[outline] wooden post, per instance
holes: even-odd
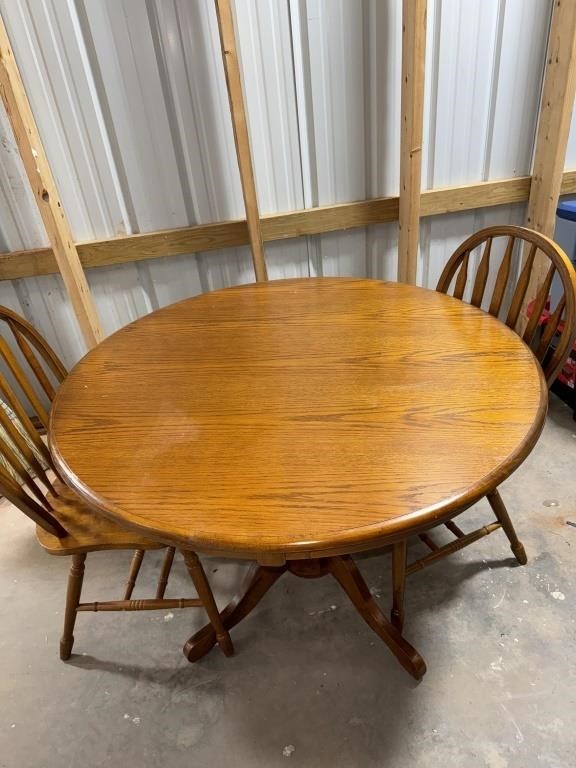
[[[426,24],[426,0],[403,0],[402,37],[401,135],[400,164],[398,275],[399,281],[415,284],[416,280],[420,221],[421,167],[425,66]]]
[[[0,15],[0,92],[23,162],[34,195],[55,257],[86,343],[90,347],[95,346],[103,337],[97,314],[86,279],[56,187],[14,56],[3,20]]]
[[[247,225],[255,273],[257,281],[267,281],[267,272],[263,249],[262,237],[247,123],[239,67],[230,0],[215,0],[221,46],[233,127],[238,162],[246,214]]]
[[[556,210],[562,182],[565,158],[576,89],[576,2],[572,0],[555,0],[553,8],[547,51],[539,119],[535,147],[526,225],[552,238],[554,232]],[[526,297],[526,304],[535,297],[548,269],[548,260],[539,253],[536,258]]]

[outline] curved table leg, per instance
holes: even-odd
[[[426,665],[423,658],[405,639],[397,628],[391,624],[382,612],[373,598],[365,581],[350,555],[331,558],[330,571],[348,596],[364,620],[371,628],[386,644],[403,667],[418,681],[426,673]]]
[[[253,564],[248,572],[241,588],[238,593],[220,614],[221,619],[224,629],[228,631],[237,624],[252,611],[282,574],[287,570],[287,566],[272,567]],[[217,641],[216,634],[212,625],[208,624],[200,630],[186,642],[183,651],[186,658],[191,662],[197,661],[210,651]]]
[[[321,559],[304,563],[289,563],[279,567],[252,565],[246,577],[243,587],[232,601],[219,615],[225,630],[229,630],[249,614],[283,573],[290,570],[296,575],[307,578],[317,578],[330,572],[346,593],[361,616],[370,627],[385,643],[404,668],[418,681],[426,671],[425,662],[418,652],[406,641],[399,630],[389,622],[373,598],[365,581],[351,557],[346,555]],[[191,637],[184,647],[184,654],[189,662],[195,662],[209,652],[216,643],[216,635],[212,625],[208,624]]]

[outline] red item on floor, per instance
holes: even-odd
[[[573,390],[576,390],[576,342],[573,347],[570,356],[557,376],[557,381]],[[550,296],[547,301],[538,321],[538,327],[544,327],[551,317],[550,304]],[[528,304],[526,311],[527,318],[531,316],[534,306],[534,300]],[[564,326],[564,322],[560,321],[555,337],[561,333]]]

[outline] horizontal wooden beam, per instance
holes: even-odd
[[[86,268],[103,267],[158,258],[166,256],[209,251],[245,245],[249,242],[246,220],[214,223],[76,244],[82,265]],[[262,235],[266,242],[351,229],[398,220],[399,197],[387,197],[262,216]],[[530,194],[531,176],[514,178],[425,191],[421,193],[421,217],[473,210],[479,208],[526,202]],[[31,250],[0,254],[0,280],[14,279],[59,273],[51,247]],[[564,172],[560,194],[576,194],[576,170]]]

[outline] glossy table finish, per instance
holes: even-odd
[[[199,551],[254,559],[275,569],[287,561],[324,558],[324,572],[330,558],[380,546],[449,518],[499,484],[529,454],[543,426],[547,400],[544,380],[533,355],[515,334],[491,316],[446,295],[400,284],[363,280],[330,278],[259,283],[205,294],[154,312],[112,335],[80,361],[58,391],[51,413],[50,445],[59,470],[74,489],[109,516],[150,536]]]

